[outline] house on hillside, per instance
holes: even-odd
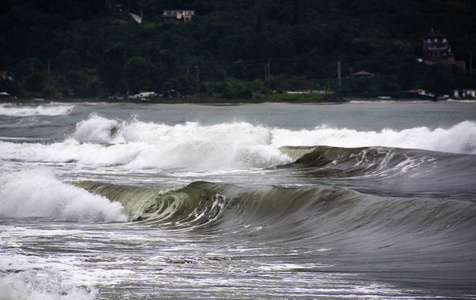
[[[439,62],[443,62],[456,65],[457,66],[464,71],[466,71],[466,65],[465,61],[455,61],[453,53],[447,37],[443,34],[435,33],[432,28],[430,33],[423,38],[423,53],[424,55],[423,60],[425,64],[433,64]]]
[[[430,33],[423,38],[423,45],[424,63],[431,64],[440,61],[445,61],[454,62],[453,54],[447,36],[440,34],[436,33],[432,30]]]
[[[187,23],[192,21],[192,17],[196,14],[194,10],[165,10],[163,13],[163,19],[164,23],[176,22],[180,22]]]
[[[5,80],[13,81],[12,80],[14,79],[13,73],[12,75],[9,71],[4,70],[0,70],[0,79]]]
[[[356,72],[351,74],[353,78],[355,78],[370,77],[374,76],[374,74],[366,71],[364,70],[360,70],[362,71]]]

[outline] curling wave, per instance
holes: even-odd
[[[315,181],[333,181],[338,180],[342,183],[346,182],[351,185],[356,181],[361,188],[382,185],[386,186],[387,193],[425,193],[433,196],[437,195],[453,199],[464,198],[476,193],[476,161],[472,154],[458,154],[409,149],[378,147],[346,148],[323,146],[313,147],[280,147],[281,151],[292,157],[295,162],[287,166],[298,172],[302,175]]]
[[[412,243],[430,236],[435,238],[457,239],[457,235],[463,235],[465,242],[474,243],[475,239],[468,239],[468,236],[476,237],[474,230],[476,223],[476,203],[434,199],[410,198],[395,198],[371,196],[346,189],[334,187],[318,188],[289,188],[274,186],[255,188],[246,188],[233,185],[204,182],[194,182],[182,188],[166,191],[94,182],[80,182],[79,186],[91,192],[121,203],[131,220],[157,224],[161,227],[174,229],[183,228],[194,230],[203,229],[250,233],[250,228],[260,228],[262,236],[277,236],[284,241],[298,238],[305,239],[322,239],[337,242],[374,237],[373,243],[379,246],[407,243],[408,235],[413,237]]]
[[[415,170],[422,166],[431,169],[434,162],[444,154],[418,150],[410,150],[394,148],[376,147],[348,148],[331,147],[327,146],[303,147],[292,147],[288,146],[279,148],[282,152],[287,154],[295,160],[294,164],[303,168],[309,168],[318,169],[321,174],[324,175],[361,177],[366,176],[371,176],[390,177],[406,173],[411,170]]]

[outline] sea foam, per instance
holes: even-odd
[[[90,222],[98,221],[115,222],[122,222],[127,221],[128,217],[124,212],[121,204],[116,202],[111,202],[106,198],[92,194],[78,187],[63,182],[56,178],[52,172],[45,169],[38,170],[22,171],[5,175],[0,178],[0,215],[6,217],[20,218],[25,217],[43,217],[69,221]]]
[[[319,126],[311,130],[305,130],[295,131],[284,129],[277,129],[273,130],[273,143],[279,146],[312,146],[321,145],[350,148],[379,146],[397,148],[416,149],[445,152],[464,154],[476,154],[476,122],[465,121],[448,128],[441,128],[431,129],[427,127],[418,127],[401,130],[388,129],[384,129],[380,131],[361,131],[353,129],[341,128],[334,128],[323,126]]]
[[[194,167],[208,170],[259,167],[268,167],[291,162],[289,158],[271,144],[272,135],[269,129],[262,126],[256,126],[246,123],[227,123],[208,126],[204,126],[194,122],[172,126],[161,124],[136,122],[125,128],[123,133],[125,140],[142,145],[144,150],[128,165],[134,168],[156,167],[163,168],[186,167]]]
[[[274,128],[242,122],[216,124],[206,126],[195,122],[173,125],[150,122],[143,122],[135,119],[127,122],[92,115],[89,119],[79,122],[74,131],[63,141],[50,144],[0,142],[0,159],[15,161],[25,161],[45,163],[74,163],[91,167],[102,166],[121,166],[127,169],[161,169],[182,168],[194,171],[215,171],[273,167],[290,163],[294,160],[278,149],[284,146],[328,146],[349,148],[366,147],[382,147],[416,149],[463,154],[476,154],[476,122],[465,121],[448,128],[436,128],[418,127],[401,130],[385,129],[378,131],[365,131],[353,129],[319,126],[312,129],[292,130],[280,128]]]
[[[16,274],[8,274],[0,278],[0,300],[22,299],[45,300],[91,300],[96,299],[97,291],[89,288],[75,287],[72,283],[66,282],[63,279],[46,272],[29,270]]]
[[[119,122],[115,120],[110,120],[100,116],[93,114],[88,120],[82,121],[77,124],[75,131],[73,135],[73,138],[81,142],[98,143],[114,143],[123,142],[123,140],[119,140],[115,139],[117,130],[119,129]]]
[[[0,115],[13,116],[32,116],[41,115],[50,116],[67,115],[71,113],[75,106],[67,105],[51,105],[29,106],[14,106],[7,104],[0,104]]]

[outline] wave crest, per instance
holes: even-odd
[[[45,170],[32,170],[14,173],[0,177],[0,215],[13,218],[36,217],[51,218],[60,220],[86,222],[104,221],[111,222],[122,222],[127,221],[127,215],[124,214],[122,206],[118,203],[111,203],[107,198],[91,194],[84,190],[69,184],[64,183],[57,179],[51,171]]]
[[[282,129],[276,129],[273,133],[274,143],[279,146],[307,146],[324,145],[336,147],[354,148],[367,147],[375,147],[379,146],[393,148],[418,149],[424,150],[466,154],[476,154],[476,122],[469,121],[465,121],[448,128],[441,128],[431,129],[427,127],[416,127],[398,131],[393,129],[384,129],[380,132],[376,131],[360,131],[352,129],[342,128],[317,127],[312,130],[307,130],[293,131]]]
[[[290,130],[243,123],[228,123],[205,126],[193,122],[175,125],[142,122],[134,119],[128,122],[113,120],[92,114],[89,119],[79,122],[70,137],[61,142],[49,144],[31,143],[27,145],[0,141],[0,159],[48,162],[76,162],[80,165],[101,166],[118,165],[130,169],[181,169],[199,171],[246,170],[256,168],[269,168],[289,164],[301,157],[304,151],[314,151],[315,147],[332,147],[341,149],[339,154],[327,151],[329,155],[347,155],[362,156],[362,163],[366,164],[367,160],[387,162],[389,159],[393,163],[401,159],[404,151],[395,149],[418,149],[409,151],[425,150],[461,154],[476,154],[476,122],[465,121],[447,129],[439,128],[432,130],[425,128],[415,128],[399,131],[388,129],[379,132],[317,127],[312,130]],[[421,161],[418,159],[406,162],[418,165]]]
[[[29,106],[15,106],[7,104],[0,104],[0,115],[11,116],[17,116],[21,117],[26,116],[37,116],[41,115],[48,116],[53,116],[66,115],[70,114],[73,110],[75,106],[65,105],[51,105]]]
[[[431,155],[427,152],[415,150],[406,150],[393,148],[375,147],[351,148],[343,148],[324,146],[317,146],[315,147],[281,147],[280,149],[283,153],[287,153],[295,159],[295,164],[304,168],[313,168],[319,171],[323,175],[328,175],[331,171],[333,176],[375,176],[390,177],[401,174],[406,173],[411,170],[415,171],[421,166],[432,169],[431,162],[435,160],[436,154]]]
[[[114,201],[122,203],[131,220],[135,221],[160,222],[163,226],[184,227],[197,226],[207,224],[216,220],[223,209],[225,202],[225,198],[218,190],[216,185],[209,183],[197,182],[176,190],[168,191],[163,191],[152,189],[146,189],[120,185],[107,184],[96,182],[85,181],[77,185],[96,194],[102,195]]]
[[[307,235],[316,238],[346,240],[356,236],[360,238],[370,231],[377,244],[407,242],[408,232],[423,239],[428,235],[439,237],[451,238],[451,233],[466,229],[476,225],[476,203],[444,200],[409,198],[393,198],[372,196],[337,187],[317,188],[290,188],[275,186],[247,188],[232,185],[203,182],[194,182],[180,189],[165,191],[93,182],[81,182],[80,186],[91,192],[102,195],[112,200],[121,202],[133,220],[157,224],[162,227],[174,229],[186,228],[194,230],[201,229],[251,233],[250,226],[261,230],[262,235],[277,236],[282,240],[298,238],[305,239]]]

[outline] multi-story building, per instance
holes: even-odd
[[[186,23],[191,22],[192,18],[195,14],[195,10],[165,10],[163,13],[163,17],[164,23],[175,22],[181,22]]]
[[[429,64],[439,61],[449,61],[454,62],[454,59],[448,39],[445,35],[434,33],[432,29],[431,33],[424,37],[423,42],[423,46],[424,62]]]
[[[12,81],[14,78],[13,74],[8,71],[4,70],[0,70],[0,79],[5,80],[7,80]]]

